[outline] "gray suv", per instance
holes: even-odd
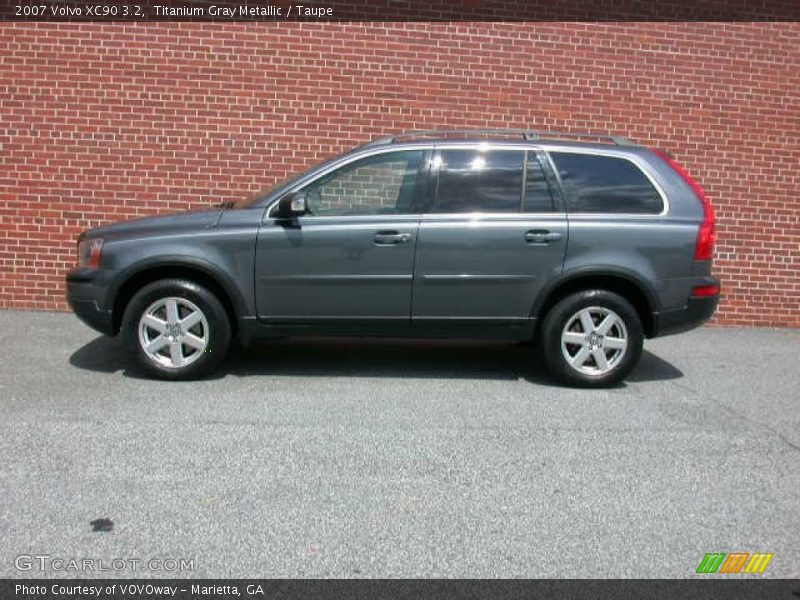
[[[717,306],[720,286],[711,275],[714,234],[714,211],[700,187],[668,156],[613,136],[508,130],[412,132],[378,139],[322,164],[248,200],[201,211],[124,222],[87,230],[78,239],[79,266],[67,274],[68,302],[79,318],[102,333],[122,336],[143,372],[164,379],[194,378],[210,373],[222,362],[234,337],[246,346],[254,338],[307,335],[489,338],[536,342],[549,373],[566,384],[596,387],[616,384],[628,374],[640,358],[644,339],[688,330],[708,320]]]

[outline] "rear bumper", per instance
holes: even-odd
[[[111,310],[104,310],[101,304],[104,288],[97,285],[97,271],[83,268],[78,268],[68,273],[66,277],[66,285],[67,291],[66,298],[70,307],[78,318],[90,327],[101,333],[108,335],[115,335]]]
[[[690,297],[686,304],[683,308],[659,313],[654,315],[654,333],[653,337],[657,337],[685,332],[701,325],[712,317],[718,305],[719,295],[703,297]]]

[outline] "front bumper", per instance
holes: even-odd
[[[108,335],[115,335],[112,311],[104,309],[102,305],[104,294],[104,288],[98,285],[98,270],[79,267],[69,272],[66,277],[66,285],[67,291],[66,298],[69,305],[78,318],[90,327],[101,333]]]
[[[690,297],[686,304],[683,308],[659,313],[654,315],[654,325],[655,331],[652,337],[656,337],[680,333],[687,331],[700,326],[712,317],[718,305],[719,295],[699,297]]]

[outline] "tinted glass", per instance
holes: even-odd
[[[657,214],[662,211],[662,201],[660,195],[640,169],[628,160],[606,156],[553,152],[551,155],[561,178],[572,212],[598,213],[632,213]]]
[[[315,181],[304,189],[310,215],[317,216],[366,215],[391,214],[406,214],[417,212],[415,189],[423,154],[423,151],[406,151],[380,154],[362,159],[345,166]]]
[[[442,150],[439,171],[436,211],[443,213],[488,212],[518,212],[520,208],[524,162],[524,151],[483,151],[471,150]]]
[[[554,210],[553,199],[550,187],[547,181],[542,166],[534,152],[529,152],[528,156],[525,183],[525,191],[522,212],[551,212]]]

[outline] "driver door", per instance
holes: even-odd
[[[345,323],[349,321],[389,322],[407,325],[410,319],[413,268],[420,218],[428,197],[424,150],[396,150],[371,155],[351,162],[322,175],[302,188],[307,208],[307,213],[292,219],[277,218],[276,206],[271,208],[258,234],[255,278],[257,311],[261,320],[273,323]]]

